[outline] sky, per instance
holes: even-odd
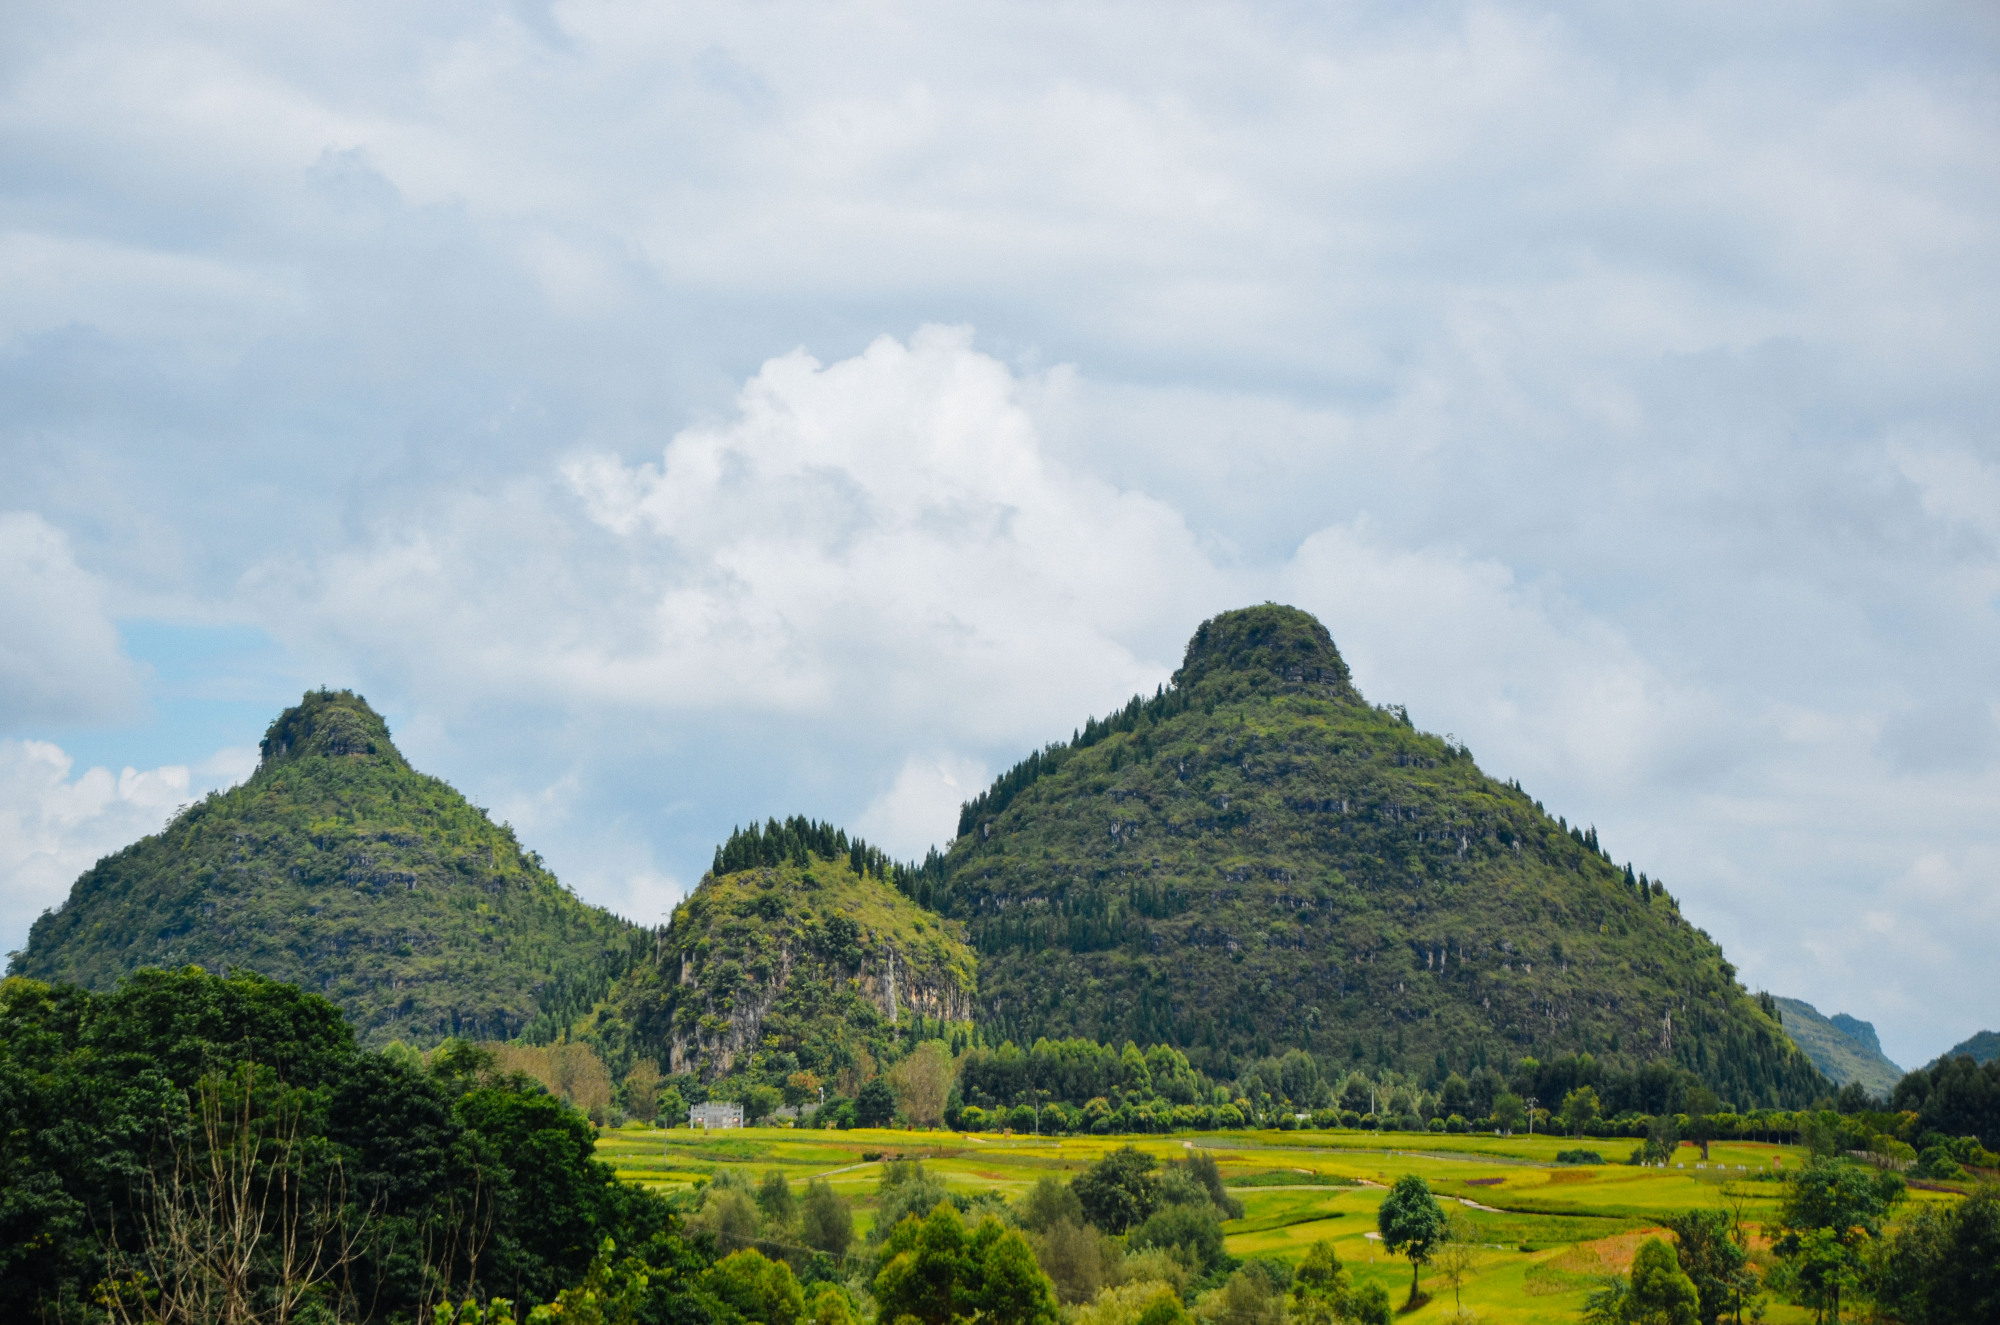
[[[264,725],[309,686],[355,687],[387,716],[404,753],[510,823],[583,898],[660,924],[734,824],[796,812],[836,821],[907,857],[949,839],[960,802],[1026,753],[1168,679],[1194,626],[1217,611],[1270,599],[1318,614],[1372,701],[1397,704],[1666,884],[1757,987],[1872,1020],[1893,1060],[1919,1065],[2000,1015],[2000,237],[2000,12],[1985,3],[1255,4],[840,3],[76,3],[0,11],[0,952],[96,858],[158,828],[182,803],[248,775]]]

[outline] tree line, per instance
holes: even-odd
[[[244,972],[221,978],[192,968],[141,971],[107,994],[13,977],[0,984],[0,1296],[14,1318],[58,1322],[430,1319],[453,1300],[503,1298],[529,1309],[554,1302],[584,1278],[607,1238],[653,1275],[645,1320],[665,1323],[716,1319],[695,1279],[710,1257],[685,1238],[665,1201],[622,1182],[592,1157],[596,1134],[588,1120],[527,1076],[502,1070],[492,1054],[467,1041],[449,1040],[428,1056],[361,1051],[339,1009],[315,995]]]

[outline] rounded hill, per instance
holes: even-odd
[[[648,934],[572,895],[515,837],[443,781],[415,772],[397,750],[381,717],[352,691],[319,690],[273,720],[263,740],[261,765],[245,783],[192,805],[156,834],[103,859],[77,880],[63,906],[37,919],[10,972],[104,990],[139,968],[199,965],[218,972],[242,968],[313,990],[339,1005],[369,1044],[396,1038],[427,1044],[453,1034],[496,1039],[561,1025],[601,995]]]
[[[922,1027],[969,1020],[977,981],[977,959],[963,941],[963,927],[915,903],[885,877],[899,872],[880,852],[826,824],[796,818],[738,831],[717,851],[716,866],[676,910],[652,960],[638,965],[619,983],[610,1004],[629,1028],[633,1046],[671,1070],[713,1077],[744,1069],[761,1055],[827,1077],[891,1054],[896,1038]]]

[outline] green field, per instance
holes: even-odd
[[[1046,1171],[1077,1173],[1109,1149],[1130,1143],[1164,1160],[1198,1146],[1213,1154],[1246,1215],[1225,1225],[1228,1250],[1235,1256],[1276,1255],[1295,1262],[1314,1240],[1330,1239],[1359,1282],[1379,1277],[1399,1304],[1407,1292],[1409,1265],[1383,1254],[1370,1235],[1385,1186],[1406,1171],[1423,1175],[1442,1198],[1458,1199],[1485,1250],[1463,1292],[1464,1304],[1493,1323],[1574,1320],[1600,1274],[1627,1267],[1637,1243],[1661,1216],[1692,1207],[1736,1207],[1747,1224],[1763,1225],[1781,1198],[1777,1170],[1803,1162],[1796,1147],[1746,1143],[1714,1144],[1706,1167],[1693,1146],[1682,1147],[1676,1168],[1558,1165],[1555,1153],[1579,1144],[1565,1138],[1411,1135],[1419,1150],[1384,1145],[1401,1137],[1359,1132],[1246,1132],[1161,1136],[1043,1138],[886,1130],[820,1131],[753,1129],[712,1134],[633,1127],[603,1134],[598,1152],[624,1179],[666,1191],[702,1180],[726,1165],[782,1170],[796,1183],[821,1177],[854,1202],[858,1235],[868,1227],[882,1158],[920,1157],[955,1190],[1019,1195]],[[1427,1274],[1431,1303],[1399,1320],[1439,1320],[1452,1309],[1451,1293]],[[1808,1321],[1809,1312],[1774,1301],[1768,1320]],[[1611,1159],[1621,1158],[1632,1143],[1590,1143]],[[1914,1191],[1911,1199],[1941,1199]]]

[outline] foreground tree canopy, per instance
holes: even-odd
[[[533,1082],[496,1073],[491,1057],[466,1042],[447,1042],[430,1060],[358,1051],[350,1028],[330,1002],[248,973],[224,978],[191,969],[141,972],[108,994],[14,978],[0,984],[0,1303],[43,1321],[104,1320],[103,1300],[136,1309],[148,1293],[201,1291],[187,1265],[196,1250],[212,1261],[236,1258],[234,1289],[263,1301],[304,1294],[360,1321],[414,1315],[449,1298],[501,1296],[526,1306],[549,1301],[586,1272],[605,1237],[655,1268],[646,1296],[650,1320],[707,1319],[691,1276],[704,1261],[677,1233],[669,1208],[594,1160],[591,1124]]]

